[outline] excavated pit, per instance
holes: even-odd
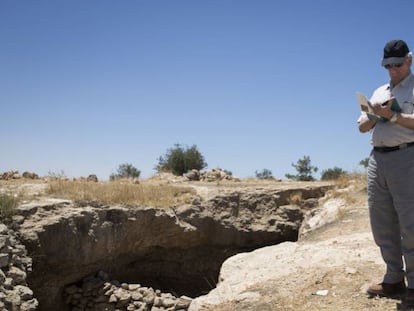
[[[74,304],[65,298],[65,289],[81,286],[83,280],[103,271],[109,276],[108,282],[114,282],[118,284],[137,284],[173,294],[175,297],[186,296],[193,298],[206,293],[213,289],[218,281],[219,270],[224,260],[235,254],[286,241],[296,241],[305,210],[315,207],[320,199],[331,186],[313,186],[284,190],[262,189],[251,191],[233,191],[215,196],[207,201],[201,202],[196,200],[190,205],[167,209],[147,207],[131,207],[105,206],[97,204],[76,204],[70,201],[52,200],[22,205],[19,209],[20,231],[23,243],[26,247],[33,261],[33,272],[28,275],[27,280],[40,304],[38,310],[72,310]],[[299,192],[302,199],[300,204],[291,205],[288,199]]]

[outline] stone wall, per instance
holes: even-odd
[[[32,260],[27,256],[27,252],[25,246],[21,244],[15,231],[4,224],[0,222],[0,310],[21,311],[36,311],[39,304],[32,291],[27,284],[27,273],[31,272],[32,266]]]

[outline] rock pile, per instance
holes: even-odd
[[[73,284],[66,287],[64,292],[66,303],[70,306],[72,311],[98,311],[102,310],[111,311],[119,310],[138,311],[187,311],[192,299],[184,296],[178,298],[169,293],[161,293],[161,291],[148,287],[144,287],[139,284],[134,284],[120,283],[117,281],[110,281],[108,274],[100,270],[95,276],[91,276],[84,279],[78,284]]]
[[[72,179],[75,181],[79,180],[80,181],[94,182],[98,182],[98,178],[97,175],[93,174],[91,174],[86,177],[81,177]]]
[[[24,173],[23,171],[22,177],[28,179],[39,179],[39,177],[36,173],[30,172],[25,171]]]
[[[215,168],[217,169],[212,169],[211,171],[201,172],[198,170],[194,169],[188,172],[185,176],[188,180],[193,181],[202,181],[213,182],[223,180],[227,180],[240,181],[240,179],[236,177],[235,177],[219,168]]]
[[[8,180],[25,178],[30,179],[39,179],[39,177],[37,174],[25,171],[22,175],[17,171],[13,170],[11,170],[0,174],[0,180]]]
[[[26,279],[27,273],[31,271],[32,265],[32,260],[27,255],[26,247],[20,243],[14,230],[10,229],[4,224],[0,223],[0,310],[19,311],[33,311],[37,309],[39,303],[36,298],[33,297],[33,292],[27,285]]]

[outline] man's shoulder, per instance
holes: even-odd
[[[411,86],[411,88],[414,84],[414,76],[411,72],[403,81],[404,82],[403,85],[405,85],[409,87]]]

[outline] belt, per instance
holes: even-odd
[[[408,142],[410,143],[405,143],[400,145],[389,147],[375,147],[373,148],[375,152],[376,151],[381,153],[385,153],[407,148],[411,146],[414,146],[414,142]]]

